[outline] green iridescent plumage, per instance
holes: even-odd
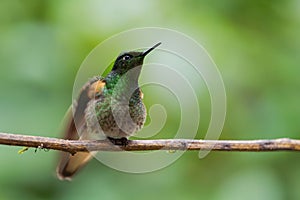
[[[106,136],[112,138],[126,138],[134,134],[142,128],[146,119],[146,109],[142,101],[142,97],[143,95],[138,84],[138,80],[141,70],[144,58],[147,54],[160,44],[158,44],[145,52],[139,52],[135,51],[123,53],[119,55],[115,62],[111,72],[102,80],[106,83],[103,90],[95,94],[95,98],[89,102],[86,111],[87,126],[90,131],[96,133],[101,132]],[[98,123],[101,126],[97,126],[97,121]]]

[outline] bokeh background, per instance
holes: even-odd
[[[150,26],[157,26],[174,29],[189,35],[205,47],[216,63],[224,80],[228,99],[227,116],[221,139],[250,139],[287,137],[299,139],[300,95],[300,66],[300,2],[296,0],[285,0],[261,1],[257,0],[203,1],[192,0],[160,1],[120,1],[112,0],[108,1],[96,0],[76,1],[52,0],[42,1],[0,0],[0,131],[5,132],[56,137],[60,137],[61,121],[71,102],[73,83],[80,65],[89,52],[100,42],[114,34],[132,28]],[[244,153],[213,152],[203,159],[198,159],[198,152],[187,152],[171,166],[158,171],[146,174],[126,174],[109,168],[94,160],[71,182],[62,182],[56,179],[54,172],[57,152],[53,151],[45,152],[32,149],[21,155],[17,153],[20,147],[0,146],[0,200],[13,199],[208,199],[219,200],[252,199],[274,200],[289,199],[300,199],[300,154],[293,152],[253,153]],[[203,102],[204,114],[209,120],[209,102],[207,97]],[[202,138],[208,122],[204,120],[200,126],[198,138]],[[171,131],[163,137],[172,137]],[[149,102],[156,97],[147,97]]]

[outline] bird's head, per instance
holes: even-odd
[[[147,50],[142,52],[143,51],[133,51],[121,53],[117,58],[113,66],[112,71],[114,71],[122,74],[125,73],[131,69],[136,68],[134,67],[142,66],[144,58],[148,54],[158,46],[162,43],[160,42],[155,45]]]

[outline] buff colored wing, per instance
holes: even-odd
[[[102,91],[106,83],[99,77],[95,77],[86,84],[83,88],[76,103],[75,108],[75,112],[73,117],[72,113],[72,109],[70,107],[65,117],[65,126],[64,135],[65,133],[64,139],[74,140],[87,139],[87,134],[89,134],[84,131],[80,131],[84,133],[79,137],[78,133],[77,128],[84,129],[85,125],[85,110],[89,101],[97,95],[101,94]],[[62,180],[66,179],[67,180],[71,180],[72,176],[81,168],[91,159],[93,155],[87,152],[79,152],[74,155],[66,152],[62,152],[59,163],[57,167],[57,174],[58,178]]]

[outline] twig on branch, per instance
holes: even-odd
[[[300,151],[300,140],[286,138],[262,140],[202,140],[180,139],[170,139],[148,140],[130,140],[127,145],[122,147],[114,145],[108,140],[68,140],[37,136],[32,136],[16,134],[0,133],[0,144],[6,145],[30,147],[49,149],[63,151],[73,154],[77,152],[96,151],[119,151],[123,150],[130,151],[163,150],[201,150],[228,151],[252,151],[256,152],[275,151]]]

